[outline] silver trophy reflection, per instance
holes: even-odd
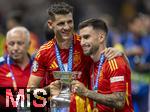
[[[69,112],[70,103],[71,87],[71,81],[75,79],[79,79],[81,75],[81,72],[76,71],[72,72],[55,71],[54,71],[53,74],[54,78],[56,79],[60,79],[61,83],[61,91],[59,95],[57,96],[52,96],[51,101],[50,99],[50,104],[51,112]]]

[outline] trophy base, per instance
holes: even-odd
[[[61,94],[58,96],[54,96],[51,98],[50,107],[55,108],[59,108],[70,107],[70,96],[67,94]]]

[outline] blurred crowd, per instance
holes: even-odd
[[[79,22],[85,19],[93,17],[97,18],[101,18],[106,22],[109,27],[108,42],[108,46],[113,46],[120,50],[124,51],[128,57],[131,68],[134,74],[143,75],[142,77],[146,77],[150,78],[150,63],[150,4],[150,0],[123,0],[125,1],[117,0],[65,0],[69,3],[75,7],[74,12],[75,18],[74,16],[75,22],[75,29],[77,32]],[[31,45],[29,50],[30,54],[34,54],[34,53],[40,46],[42,44],[54,37],[54,34],[52,30],[48,29],[47,24],[47,8],[51,1],[49,0],[23,0],[25,1],[19,0],[0,0],[0,56],[1,56],[8,52],[5,49],[4,40],[5,42],[6,33],[8,30],[16,26],[20,26],[21,25],[26,27],[30,30],[31,40]],[[150,111],[149,91],[149,83],[142,82],[138,81],[138,82],[133,80],[132,88],[133,94],[133,101],[135,112],[146,112]]]

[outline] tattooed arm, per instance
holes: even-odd
[[[72,84],[73,91],[79,95],[79,96],[83,96],[87,97],[100,104],[102,104],[113,108],[122,109],[124,107],[125,103],[125,92],[115,92],[111,94],[105,94],[97,93],[91,90],[88,90],[81,82],[77,81],[73,81]]]
[[[125,103],[125,92],[117,92],[110,94],[102,94],[94,92],[95,91],[88,90],[86,96],[87,97],[93,100],[98,103],[108,106],[113,108],[122,109],[124,107]]]

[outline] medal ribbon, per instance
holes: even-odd
[[[98,74],[97,72],[95,83],[94,82],[94,73],[93,71],[93,76],[92,83],[93,87],[92,85],[94,91],[97,92],[98,88],[98,84],[101,71],[103,63],[104,63],[105,58],[104,54],[101,54],[100,59],[98,60],[100,60],[98,68]],[[94,107],[96,107],[96,102],[94,102]],[[94,69],[93,70],[94,72]]]
[[[72,41],[69,49],[69,53],[68,62],[68,66],[67,71],[70,71],[71,73],[72,69],[73,57],[73,41]],[[59,45],[55,44],[56,57],[57,59],[58,65],[60,69],[60,71],[65,71],[64,65],[63,65],[62,61],[58,47],[58,46]]]
[[[17,91],[17,86],[15,78],[12,70],[10,64],[10,58],[8,54],[7,59],[7,63],[11,76],[11,78],[13,82],[13,86],[15,91]]]

